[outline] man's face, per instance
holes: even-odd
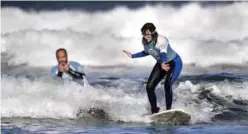
[[[57,54],[57,60],[59,64],[66,64],[67,62],[67,56],[65,52],[63,51],[59,51]]]

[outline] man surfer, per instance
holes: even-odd
[[[77,80],[83,80],[85,76],[82,65],[75,61],[68,61],[68,55],[66,49],[62,48],[58,48],[56,52],[56,56],[58,63],[58,65],[52,67],[51,72],[52,76],[56,78],[68,79]]]

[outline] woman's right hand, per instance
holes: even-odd
[[[129,52],[125,50],[122,51],[130,58],[132,58],[132,54]]]

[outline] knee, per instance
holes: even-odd
[[[147,93],[148,92],[152,92],[155,87],[154,86],[152,82],[148,82],[146,86]]]

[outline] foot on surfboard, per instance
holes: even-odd
[[[160,107],[158,107],[154,110],[152,110],[152,114],[155,114],[160,112]]]

